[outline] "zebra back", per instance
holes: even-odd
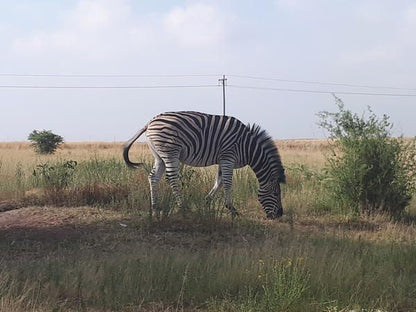
[[[236,118],[228,116],[212,115],[198,112],[188,111],[181,111],[179,112],[169,112],[158,115],[149,122],[146,134],[149,140],[161,154],[171,155],[178,151],[180,152],[180,160],[186,164],[194,166],[207,166],[217,164],[224,153],[234,149],[240,138],[245,130],[244,124]]]

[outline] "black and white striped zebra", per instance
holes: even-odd
[[[276,218],[281,216],[283,212],[281,197],[280,183],[285,183],[285,174],[278,151],[271,137],[257,125],[247,126],[234,117],[216,115],[187,111],[181,112],[167,112],[154,117],[149,123],[125,143],[123,155],[126,163],[129,167],[137,167],[142,164],[130,162],[128,154],[130,146],[146,131],[147,142],[156,160],[149,176],[152,208],[157,210],[157,184],[166,170],[166,178],[172,189],[179,206],[182,202],[178,184],[178,179],[180,163],[198,167],[203,167],[218,164],[218,172],[214,186],[208,195],[213,196],[218,190],[220,186],[224,185],[226,206],[234,215],[238,214],[232,203],[231,192],[233,169],[239,168],[249,165],[255,173],[259,183],[258,197],[268,218]]]

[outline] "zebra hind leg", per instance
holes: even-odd
[[[178,159],[167,159],[165,160],[166,170],[166,179],[171,188],[173,193],[175,197],[177,206],[180,208],[182,207],[182,202],[183,202],[178,183],[179,181],[179,169],[180,169],[179,165],[180,163]]]
[[[158,190],[159,182],[165,171],[165,164],[162,159],[157,157],[156,159],[155,157],[155,162],[153,167],[150,173],[148,178],[149,180],[151,196],[151,206],[153,212],[154,210],[158,216],[160,212],[160,208],[158,205]]]

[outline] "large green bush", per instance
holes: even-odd
[[[336,103],[339,111],[334,113],[325,111],[319,113],[320,120],[319,125],[328,131],[332,141],[330,153],[327,157],[326,178],[326,185],[336,204],[343,208],[351,209],[357,213],[364,212],[371,213],[377,211],[384,211],[394,215],[400,214],[409,203],[415,190],[416,154],[416,146],[415,141],[406,141],[401,138],[391,138],[392,125],[386,115],[379,119],[368,107],[368,113],[360,116],[346,109],[340,99],[336,97]]]

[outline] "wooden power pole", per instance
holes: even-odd
[[[223,77],[218,81],[220,82],[222,86],[223,100],[223,114],[225,117],[225,89],[227,78],[226,80],[225,75],[223,75]]]

